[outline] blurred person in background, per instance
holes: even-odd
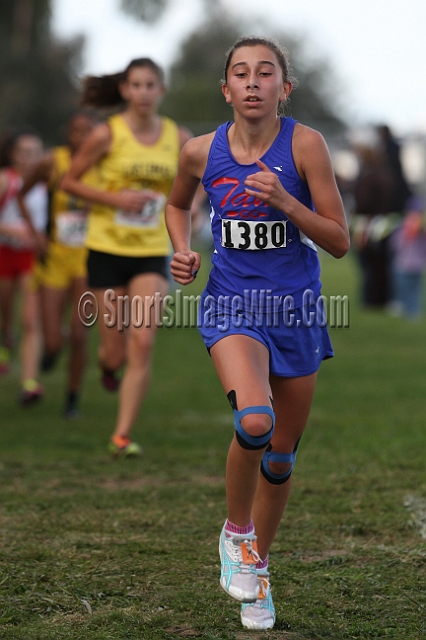
[[[153,310],[145,307],[142,326],[119,331],[116,325],[108,326],[103,318],[111,316],[111,307],[116,313],[118,297],[128,295],[131,303],[136,295],[144,301],[156,295],[164,296],[168,289],[168,261],[170,245],[164,218],[164,206],[176,173],[180,149],[190,136],[189,132],[179,127],[174,121],[158,115],[158,108],[165,92],[163,70],[148,57],[131,61],[124,72],[100,77],[90,77],[85,80],[82,105],[98,108],[123,106],[122,111],[96,127],[74,158],[70,169],[62,183],[62,188],[77,197],[91,201],[86,242],[89,251],[88,264],[89,285],[95,294],[99,310],[99,329],[101,341],[98,353],[104,387],[112,391],[120,386],[118,414],[109,449],[114,456],[123,457],[141,454],[141,447],[130,439],[130,432],[148,388],[156,329]],[[96,189],[83,183],[83,175],[94,166],[98,169],[100,182]],[[125,365],[125,371],[121,383],[116,373]],[[106,290],[112,290],[108,303],[106,307]]]
[[[28,192],[22,202],[26,212],[23,216],[18,200],[17,195],[24,179],[28,176],[42,156],[43,150],[42,142],[38,135],[29,129],[22,129],[6,137],[0,149],[0,302],[1,324],[1,355],[0,366],[3,373],[8,371],[13,341],[14,304],[18,293],[22,296],[21,311],[22,333],[20,350],[21,370],[21,388],[18,400],[24,405],[28,405],[39,399],[43,394],[43,390],[37,379],[41,343],[40,322],[40,306],[39,293],[32,285],[31,279],[36,260],[37,252],[43,253],[45,246],[45,231],[47,216],[47,191],[43,184],[37,183]]]
[[[411,191],[404,173],[401,158],[401,149],[400,145],[392,133],[388,125],[381,124],[376,127],[379,138],[379,144],[385,161],[392,175],[391,201],[390,206],[392,211],[400,213],[405,211],[408,200],[411,195]]]
[[[426,238],[425,215],[425,200],[419,196],[412,196],[407,203],[407,210],[401,225],[392,236],[391,247],[393,252],[392,265],[394,288],[394,295],[391,312],[396,315],[403,315],[413,321],[420,320],[422,313],[424,274],[426,266]]]
[[[351,221],[353,236],[354,246],[358,256],[361,273],[361,298],[363,305],[367,307],[384,308],[392,300],[392,289],[390,236],[400,221],[400,213],[393,208],[394,204],[393,193],[394,185],[392,172],[376,139],[372,133],[371,141],[355,144],[355,150],[358,157],[360,168],[359,173],[353,188],[354,204],[354,214]]]
[[[70,118],[66,130],[66,144],[55,148],[46,153],[23,184],[19,197],[21,205],[36,183],[44,182],[47,186],[49,198],[48,244],[44,254],[37,264],[34,277],[40,287],[44,353],[41,362],[41,371],[51,371],[64,344],[63,320],[70,302],[71,308],[70,325],[67,337],[69,342],[70,353],[64,415],[69,418],[78,418],[78,402],[87,356],[87,329],[80,320],[78,312],[78,304],[81,297],[87,289],[87,250],[84,246],[89,203],[83,199],[68,194],[59,187],[62,178],[69,168],[73,157],[92,130],[96,122],[95,116],[91,112],[78,111]],[[83,179],[85,184],[96,184],[97,171],[93,169],[86,173]]]

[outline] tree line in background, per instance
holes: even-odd
[[[67,41],[59,40],[52,31],[51,22],[52,0],[2,0],[0,4],[0,134],[10,128],[29,125],[35,128],[49,145],[62,142],[64,124],[79,102],[79,80],[81,76],[84,45],[84,36],[79,36]],[[206,20],[183,42],[177,59],[168,72],[169,81],[168,91],[162,106],[162,113],[190,127],[196,135],[216,127],[218,123],[231,119],[232,112],[223,99],[220,89],[225,52],[238,36],[254,32],[254,25],[248,20],[244,23],[233,20],[219,0],[206,2]],[[303,123],[333,134],[343,130],[345,125],[338,113],[338,101],[333,83],[334,73],[327,62],[321,59],[309,60],[303,41],[275,31],[263,24],[262,31],[264,35],[271,35],[285,45],[291,53],[294,75],[298,78],[299,86],[291,95],[291,114]],[[150,24],[155,22],[167,8],[170,0],[120,0],[120,8],[137,19]]]
[[[206,128],[213,129],[221,122],[232,119],[232,108],[226,104],[220,89],[220,82],[223,76],[225,53],[239,36],[253,34],[253,24],[239,22],[238,26],[219,5],[216,11],[211,11],[208,19],[191,35],[182,43],[179,57],[172,66],[170,72],[170,84],[162,106],[163,112],[180,122],[185,123],[197,134],[206,132]],[[342,131],[346,126],[338,113],[338,99],[332,86],[334,74],[326,60],[309,61],[303,42],[284,33],[274,32],[263,25],[261,34],[257,28],[256,34],[274,37],[289,50],[293,73],[298,81],[297,86],[290,96],[290,107],[291,115],[305,124],[318,128],[325,132],[332,134]]]
[[[84,38],[80,37],[64,42],[55,37],[51,29],[51,0],[0,0],[0,133],[10,128],[29,125],[35,128],[48,143],[54,143],[62,136],[64,123],[75,108],[78,101],[78,84],[75,79],[81,70]]]

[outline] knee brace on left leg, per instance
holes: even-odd
[[[288,481],[292,473],[296,460],[296,456],[300,438],[299,438],[292,453],[285,453],[275,452],[271,450],[272,448],[270,444],[264,454],[261,461],[261,472],[264,478],[270,483],[276,485],[281,485]],[[285,464],[290,464],[290,468],[286,471],[280,474],[272,472],[269,466],[269,462]]]

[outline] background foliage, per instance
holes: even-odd
[[[76,79],[81,70],[84,37],[77,37],[68,41],[60,41],[53,34],[51,28],[51,0],[2,0],[0,4],[0,92],[1,98],[0,121],[0,132],[25,125],[32,125],[49,145],[62,139],[64,124],[77,105],[78,99],[78,84]]]
[[[271,26],[239,21],[238,27],[218,0],[204,2],[206,19],[182,44],[176,60],[168,71],[169,90],[162,107],[163,113],[188,126],[196,134],[215,128],[219,123],[232,118],[232,112],[223,99],[220,88],[225,52],[238,36],[255,32],[274,36],[290,50],[295,73],[299,81],[299,87],[291,94],[292,115],[306,124],[319,128],[326,134],[342,130],[344,124],[340,118],[334,83],[334,74],[327,61],[310,57],[303,41],[294,39],[285,33],[275,33]],[[68,41],[59,40],[52,31],[51,22],[52,0],[2,0],[0,7],[0,92],[3,100],[0,115],[0,134],[9,128],[30,125],[38,130],[47,144],[62,143],[64,124],[69,116],[78,105],[85,37],[80,36]],[[119,7],[137,20],[150,24],[158,20],[169,5],[169,0],[121,0]]]
[[[241,22],[237,24],[219,6],[206,21],[191,35],[182,44],[180,55],[170,69],[170,84],[168,92],[163,103],[163,111],[181,122],[186,123],[196,133],[206,132],[216,128],[219,123],[232,119],[232,108],[226,104],[220,89],[226,52],[238,37],[255,33],[273,37],[290,52],[290,62],[297,81],[295,88],[290,97],[290,111],[293,116],[305,124],[318,128],[326,134],[343,131],[344,123],[338,112],[339,107],[334,84],[334,74],[327,60],[309,58],[304,41],[298,40],[285,33],[275,31],[265,25],[258,25],[256,31],[253,24]]]

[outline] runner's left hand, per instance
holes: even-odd
[[[256,161],[260,171],[247,177],[244,183],[246,185],[245,192],[249,195],[258,198],[273,208],[283,210],[286,199],[289,195],[282,185],[277,175],[271,171],[260,159]]]

